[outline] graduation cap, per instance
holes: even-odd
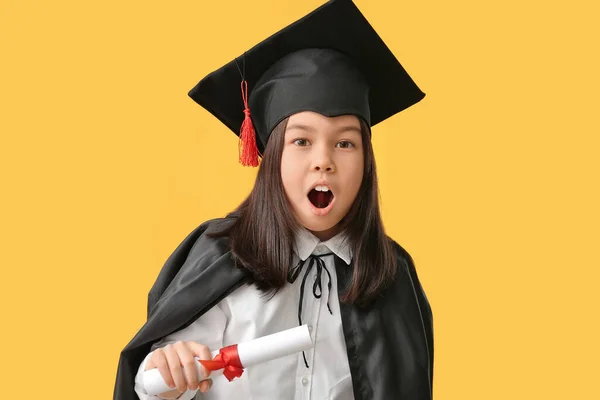
[[[244,165],[258,166],[258,155],[263,153],[272,130],[285,118],[302,111],[313,111],[329,117],[350,114],[362,118],[368,126],[372,126],[413,105],[425,96],[356,6],[351,0],[331,0],[307,15],[271,36],[229,63],[205,77],[188,93],[190,97],[216,117],[240,138],[240,162]]]

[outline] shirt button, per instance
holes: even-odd
[[[304,386],[306,386],[308,383],[308,379],[306,378],[302,378],[302,379],[301,381]]]
[[[310,333],[311,331],[312,333],[313,329],[312,325],[308,325],[308,329]]]

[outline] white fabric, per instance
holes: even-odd
[[[331,275],[331,293],[327,290],[328,276],[324,270],[321,276],[323,296],[318,300],[313,294],[313,284],[316,279],[316,267],[312,268],[305,285],[302,312],[302,324],[308,324],[315,343],[314,349],[305,352],[309,367],[305,366],[302,353],[285,357],[245,369],[243,376],[230,382],[223,376],[214,377],[212,388],[206,393],[187,390],[179,399],[183,400],[198,399],[208,400],[221,399],[235,399],[354,400],[352,385],[341,321],[334,256],[330,255],[322,258]],[[298,326],[298,308],[301,284],[308,264],[308,260],[295,282],[287,285],[270,299],[251,285],[243,285],[186,328],[167,336],[152,346],[152,350],[177,341],[195,341],[206,345],[212,350],[292,328]],[[321,242],[305,228],[296,234],[294,261],[292,267],[298,263],[299,259],[306,260],[309,255],[333,252],[349,266],[352,256],[343,234],[339,234],[325,242]],[[159,400],[159,397],[147,395],[143,387],[142,374],[147,358],[140,365],[135,381],[135,390],[141,400]],[[329,297],[331,315],[326,304]]]

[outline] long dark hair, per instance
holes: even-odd
[[[234,261],[237,267],[248,272],[256,286],[261,290],[268,293],[275,293],[287,283],[288,270],[292,267],[295,232],[300,226],[294,216],[285,194],[281,177],[281,161],[288,118],[284,119],[273,131],[269,138],[253,189],[249,195],[230,216],[237,215],[237,220],[225,230],[210,234],[215,237],[229,236]],[[353,255],[353,270],[351,283],[341,297],[341,302],[354,303],[362,307],[373,301],[395,277],[397,265],[395,252],[392,241],[385,233],[380,213],[375,161],[368,125],[359,117],[361,123],[362,141],[364,152],[364,171],[362,183],[356,198],[349,212],[340,222],[340,231],[345,230]]]

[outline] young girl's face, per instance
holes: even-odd
[[[323,241],[338,233],[338,224],[350,209],[358,193],[363,177],[364,163],[361,128],[358,117],[351,115],[327,117],[317,113],[307,111],[289,116],[285,134],[281,165],[281,175],[286,196],[299,223],[312,232]]]

